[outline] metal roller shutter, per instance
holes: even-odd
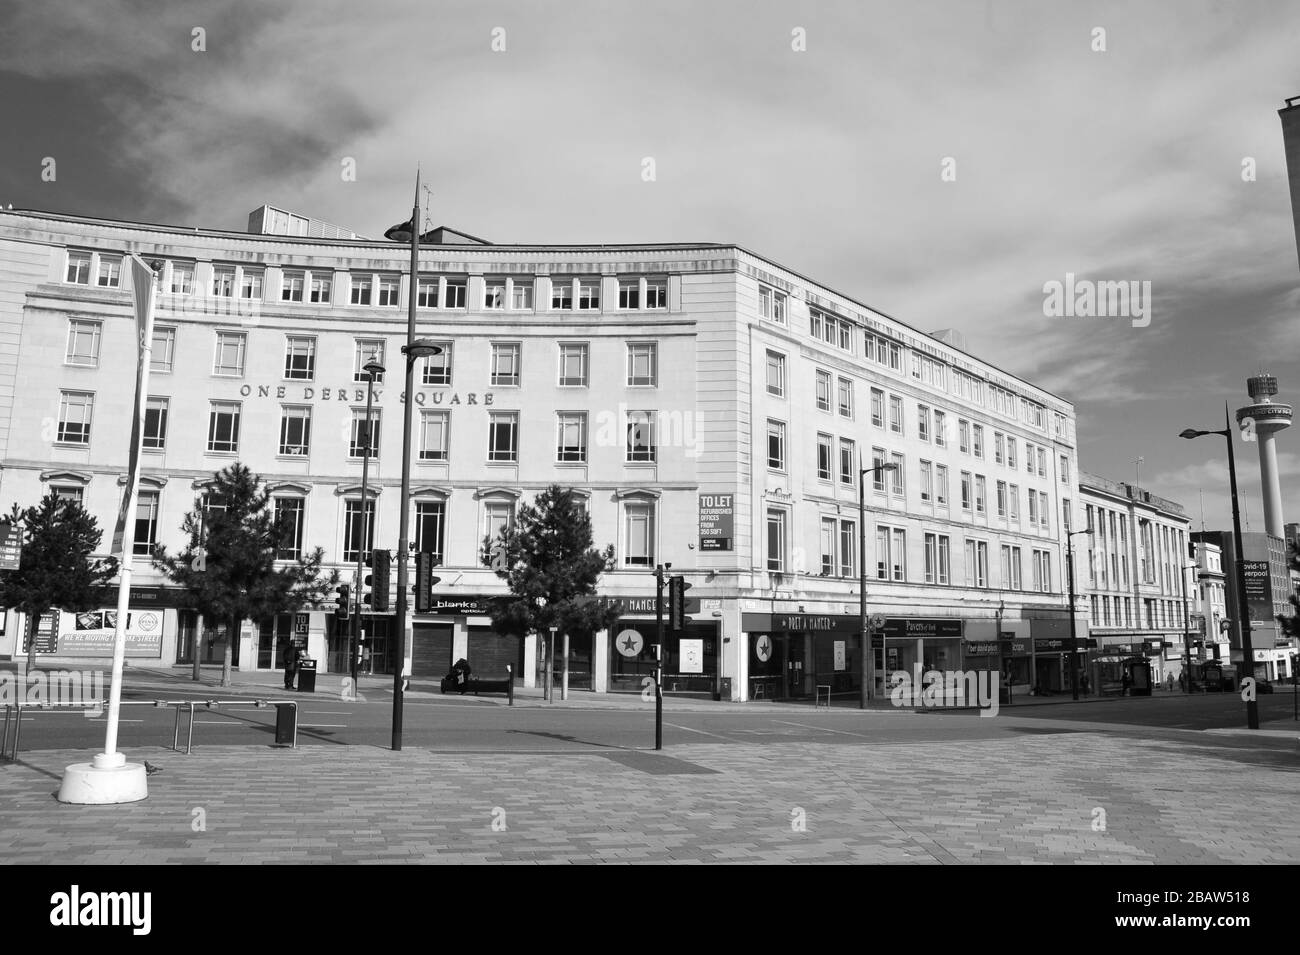
[[[435,624],[415,623],[413,627],[412,644],[412,677],[434,678],[439,680],[449,672],[453,661],[451,660],[453,627],[449,624]]]
[[[475,676],[490,678],[505,678],[507,665],[513,668],[515,677],[519,677],[518,668],[518,658],[520,654],[520,641],[516,637],[499,635],[490,627],[470,626],[468,634],[468,645],[467,658]]]

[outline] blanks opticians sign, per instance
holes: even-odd
[[[734,495],[700,494],[699,499],[699,542],[701,551],[733,551],[734,525]]]

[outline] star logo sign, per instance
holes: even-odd
[[[755,651],[757,656],[760,661],[765,662],[771,657],[772,649],[772,645],[770,639],[767,635],[763,635],[759,639],[755,646]]]
[[[615,646],[619,653],[626,657],[635,657],[640,654],[644,645],[644,640],[641,634],[632,628],[621,632],[616,636]]]

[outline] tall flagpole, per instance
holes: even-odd
[[[137,506],[140,458],[150,367],[156,273],[137,254],[131,256],[132,290],[138,347],[136,385],[127,478],[114,532],[112,551],[119,555],[119,578],[109,701],[104,752],[94,756],[91,764],[73,764],[66,768],[58,797],[60,801],[81,804],[107,804],[137,801],[147,797],[146,771],[143,764],[128,764],[124,754],[117,752],[122,675],[124,664],[126,630],[133,565],[134,534],[126,533]]]

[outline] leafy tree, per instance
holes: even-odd
[[[612,625],[621,612],[621,606],[597,598],[595,589],[601,574],[613,566],[614,550],[612,544],[601,550],[594,548],[590,518],[572,490],[553,485],[538,495],[534,504],[520,506],[515,525],[503,527],[495,540],[484,536],[481,559],[509,586],[510,594],[486,601],[495,631],[522,638],[533,632],[545,636],[551,627],[568,634],[593,634]]]
[[[99,590],[117,573],[118,563],[114,557],[92,559],[102,537],[95,518],[77,501],[62,499],[52,491],[37,505],[20,511],[15,503],[8,518],[24,537],[19,569],[0,575],[3,605],[15,607],[25,613],[28,645],[27,671],[35,666],[37,629],[40,618],[54,608],[76,613],[93,609],[103,601]]]
[[[206,495],[200,495],[181,525],[190,538],[183,552],[172,556],[160,545],[153,554],[154,565],[188,593],[195,608],[208,620],[226,621],[230,630],[223,661],[222,686],[230,685],[233,645],[243,620],[266,621],[278,612],[293,612],[306,605],[322,603],[339,578],[336,569],[327,576],[322,573],[323,550],[319,547],[298,561],[277,563],[277,552],[289,528],[278,523],[274,517],[270,493],[247,467],[237,462],[215,474]]]

